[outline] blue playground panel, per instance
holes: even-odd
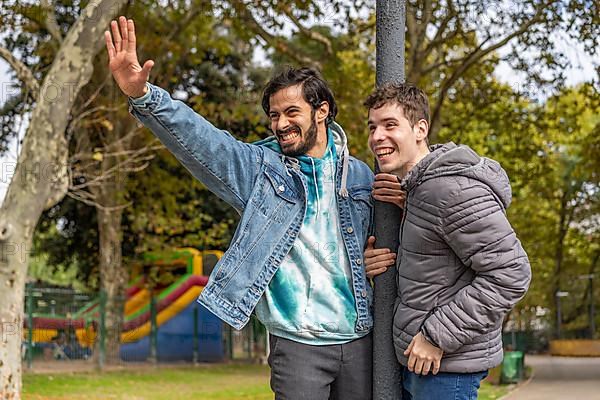
[[[194,308],[198,308],[198,361],[207,362],[215,362],[222,361],[224,357],[223,336],[222,322],[205,308],[194,300],[182,311],[158,328],[157,339],[157,361],[193,361]],[[123,361],[145,361],[150,355],[150,336],[147,336],[136,342],[122,344],[120,348],[120,356]]]

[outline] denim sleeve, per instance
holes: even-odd
[[[156,86],[148,84],[149,91],[142,97],[129,100],[131,114],[146,127],[150,129],[189,171],[210,190],[240,212],[245,208],[262,165],[263,149],[257,146],[239,141],[228,133],[217,128],[182,102],[171,98],[168,92]]]

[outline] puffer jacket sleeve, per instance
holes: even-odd
[[[464,265],[472,269],[476,274],[473,281],[458,292],[452,301],[435,309],[423,324],[423,331],[429,339],[447,353],[454,352],[477,337],[495,330],[500,326],[505,315],[525,294],[531,280],[531,271],[528,257],[510,224],[501,205],[488,186],[479,182],[464,189],[453,191],[441,213],[442,236]]]

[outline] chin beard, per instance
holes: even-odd
[[[299,143],[289,147],[282,147],[282,151],[284,155],[288,156],[295,157],[306,154],[309,151],[314,147],[317,141],[317,126],[314,119],[315,112],[314,109],[311,113],[311,125],[304,136],[301,132],[301,139],[304,139]],[[298,127],[300,131],[302,130]]]

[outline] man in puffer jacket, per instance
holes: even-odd
[[[404,400],[476,399],[480,382],[487,374],[487,370],[501,363],[503,356],[501,335],[503,320],[507,313],[525,294],[531,279],[530,263],[506,216],[506,211],[511,199],[511,190],[507,175],[497,162],[480,156],[468,147],[450,143],[428,147],[429,107],[426,95],[413,85],[389,84],[378,88],[365,102],[369,110],[369,145],[376,157],[382,174],[376,177],[373,194],[375,198],[384,196],[399,182],[406,195],[397,256],[388,249],[373,249],[374,237],[370,237],[365,256],[367,275],[371,277],[383,272],[397,260],[398,295],[396,300],[393,329],[394,344],[398,360],[404,366],[403,379]]]

